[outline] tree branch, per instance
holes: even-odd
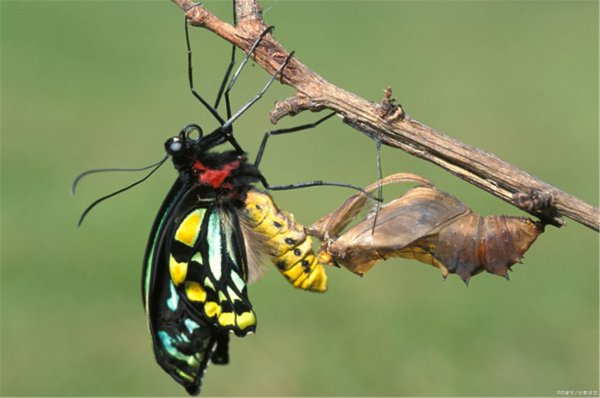
[[[545,182],[483,150],[465,144],[441,133],[408,116],[399,105],[394,104],[390,87],[380,105],[363,99],[328,82],[294,57],[282,73],[280,81],[296,89],[295,96],[277,102],[271,114],[271,120],[274,124],[281,118],[294,115],[306,110],[317,111],[327,108],[341,115],[345,123],[386,145],[402,149],[408,153],[436,164],[455,175],[552,225],[561,226],[564,222],[561,217],[567,217],[596,231],[600,231],[600,210],[593,206]],[[187,13],[190,24],[208,29],[246,52],[259,35],[268,27],[263,22],[261,9],[256,0],[236,0],[238,23],[235,27],[220,20],[201,5],[196,6],[191,0],[171,0]],[[253,54],[254,61],[272,75],[290,53],[267,33]]]

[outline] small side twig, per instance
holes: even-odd
[[[327,108],[339,114],[347,124],[386,145],[401,149],[412,155],[432,162],[470,183],[555,226],[562,226],[564,222],[561,217],[567,217],[596,231],[600,231],[600,209],[545,182],[483,150],[470,146],[434,130],[405,114],[401,106],[393,104],[391,89],[387,91],[382,104],[377,104],[363,99],[328,82],[294,57],[284,70],[280,78],[281,82],[294,88],[297,92],[293,97],[277,102],[271,114],[271,120],[274,124],[283,117],[294,115],[306,110],[317,111]],[[266,27],[263,21],[261,8],[256,0],[239,0],[235,3],[239,22],[235,27],[218,19],[203,6],[198,6],[190,0],[171,0],[185,11],[191,24],[208,29],[247,52],[251,45]],[[272,75],[290,53],[268,33],[256,49],[253,57],[256,63]]]

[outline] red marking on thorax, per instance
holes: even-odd
[[[236,160],[226,164],[220,169],[211,169],[206,166],[199,161],[196,161],[192,167],[199,172],[198,180],[200,184],[209,185],[216,189],[217,188],[222,187],[227,188],[231,186],[231,184],[222,184],[230,175],[233,170],[237,169],[240,165],[240,160]]]

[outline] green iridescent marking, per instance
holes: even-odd
[[[230,298],[230,300],[237,301],[235,300],[241,301],[240,297],[228,286],[227,288],[227,292]]]
[[[170,296],[167,300],[167,306],[174,312],[176,311],[179,301],[179,299],[173,283],[169,283],[170,287]]]
[[[219,217],[217,213],[214,210],[210,215],[208,225],[208,229],[207,234],[209,242],[209,263],[210,269],[215,279],[218,280],[221,278],[222,261],[221,250],[222,244],[221,227]]]
[[[156,230],[157,233],[155,234],[150,252],[146,266],[146,271],[144,281],[145,303],[146,310],[149,309],[149,288],[152,270],[152,265],[154,257],[158,239],[159,232],[160,232],[165,221],[166,217],[168,213],[168,208],[158,226]],[[147,322],[150,328],[150,321],[148,316],[147,318]]]
[[[233,249],[232,235],[231,231],[227,231],[230,232],[226,234],[226,249],[228,254],[231,259],[235,259],[236,258],[234,248]],[[235,266],[238,267],[238,264],[234,263]]]
[[[178,369],[177,368],[177,373],[183,378],[191,382],[194,382],[194,377],[193,377],[182,371]]]
[[[230,274],[231,278],[235,285],[238,290],[238,291],[242,292],[245,287],[245,283],[241,277],[233,270],[232,270]]]
[[[204,286],[211,289],[211,290],[215,291],[215,288],[213,284],[207,276],[204,281]]]
[[[198,264],[202,265],[202,256],[200,252],[196,252],[191,258],[191,261],[197,262]]]

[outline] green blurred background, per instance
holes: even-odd
[[[69,184],[81,170],[99,167],[132,167],[150,164],[163,156],[162,142],[190,121],[213,127],[213,121],[188,92],[182,11],[168,1],[1,1],[2,179],[1,394],[15,396],[184,396],[184,391],[154,363],[140,299],[140,271],[146,240],[153,218],[176,173],[167,166],[142,185],[97,207],[80,229],[75,226],[80,213],[91,201],[138,178],[138,174],[102,174],[83,180],[76,197],[68,197]],[[259,317],[258,334],[232,341],[230,366],[208,368],[202,393],[207,396],[554,396],[558,390],[598,391],[598,234],[570,220],[562,230],[550,227],[527,254],[525,264],[515,266],[510,281],[487,274],[475,277],[468,288],[454,275],[444,282],[436,269],[403,259],[382,263],[361,279],[342,269],[330,269],[330,290],[324,296],[296,291],[273,269],[249,290]],[[424,1],[289,1],[263,2],[266,22],[276,26],[275,36],[302,61],[334,83],[368,99],[379,102],[388,84],[409,115],[462,141],[484,149],[593,204],[598,205],[598,3],[594,1]],[[318,178],[364,185],[376,180],[375,147],[366,137],[335,119],[315,131],[271,140],[262,171],[274,185]],[[410,172],[421,174],[483,214],[520,214],[515,209],[427,163],[395,150],[383,149],[383,173]],[[196,79],[202,92],[212,99],[227,62],[229,46],[205,30],[192,29]],[[335,207],[352,192],[334,187],[275,193],[276,201],[306,225]],[[253,158],[264,131],[271,128],[267,115],[274,101],[294,94],[290,88],[277,84],[236,126],[236,135]],[[233,90],[234,107],[239,107],[261,87],[269,76],[258,67],[248,67]],[[206,6],[222,18],[230,19],[230,1],[207,1]],[[281,121],[281,127],[315,120],[319,115],[307,114]],[[388,189],[388,199],[402,192]]]

